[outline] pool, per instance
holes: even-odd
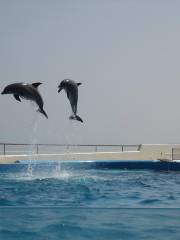
[[[141,166],[136,163],[136,167],[132,168],[131,161],[125,165],[124,161],[115,162],[109,161],[86,162],[82,161],[62,162],[55,161],[41,162],[33,162],[23,161],[16,164],[10,164],[0,165],[0,239],[111,239],[153,239],[179,239],[179,233],[180,213],[179,209],[180,203],[180,171],[172,171],[171,164],[167,163],[163,163],[162,168],[150,168],[148,171],[143,162]],[[153,166],[154,162],[148,161],[149,166]]]

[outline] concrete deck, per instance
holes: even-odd
[[[142,144],[139,150],[137,151],[106,152],[102,152],[72,153],[49,154],[35,154],[31,155],[27,154],[11,155],[0,155],[0,164],[15,163],[16,161],[25,160],[68,160],[93,160],[146,160],[155,160],[159,159],[163,161],[171,161],[172,159],[172,148],[180,148],[180,144]]]

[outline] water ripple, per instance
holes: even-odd
[[[71,206],[106,207],[166,207],[180,207],[180,201],[179,174],[150,171],[130,171],[90,170],[82,171],[59,171],[57,176],[54,172],[44,173],[35,173],[31,177],[22,174],[6,174],[0,175],[0,206],[23,206],[21,205],[28,206],[62,206],[67,207]]]

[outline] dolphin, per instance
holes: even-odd
[[[38,90],[38,86],[42,84],[43,83],[37,82],[35,83],[30,84],[24,83],[16,83],[8,85],[7,85],[1,93],[2,94],[13,94],[13,95],[16,100],[21,102],[21,101],[20,97],[29,100],[34,101],[38,106],[39,107],[38,111],[43,114],[47,119],[48,117],[46,113],[43,108],[43,100]]]
[[[78,93],[78,86],[82,84],[83,83],[77,83],[74,81],[70,79],[65,79],[62,81],[61,82],[58,87],[59,89],[58,88],[58,93],[63,89],[64,89],[70,102],[73,114],[74,115],[72,115],[68,118],[72,120],[76,120],[82,122],[83,122],[83,121],[80,116],[79,116],[76,114],[77,112]]]

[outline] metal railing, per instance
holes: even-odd
[[[79,153],[88,152],[117,152],[136,151],[140,151],[141,145],[104,145],[84,144],[28,144],[8,143],[0,143],[0,155],[10,155],[31,154],[49,154],[70,153],[81,152]]]

